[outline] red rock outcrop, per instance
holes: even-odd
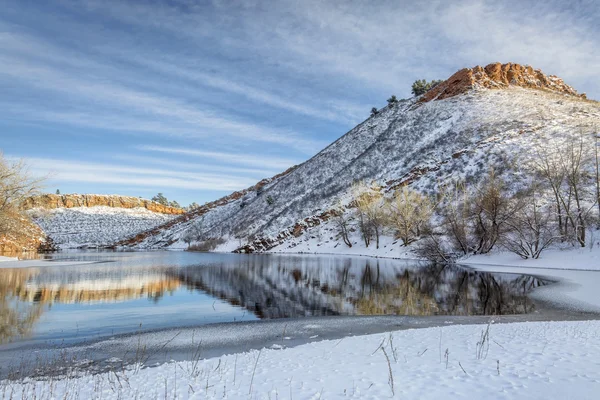
[[[15,257],[23,257],[27,258],[30,251],[34,253],[53,250],[53,244],[46,236],[40,227],[24,216],[15,216],[9,223],[5,232],[0,235],[0,255]]]
[[[105,206],[117,208],[145,208],[153,212],[164,214],[171,214],[176,215],[186,213],[183,209],[167,206],[148,200],[135,197],[112,195],[80,194],[68,194],[62,195],[48,194],[29,197],[21,205],[21,209],[26,210],[34,208],[42,208],[46,209],[65,208],[84,207]]]
[[[420,101],[425,102],[433,100],[439,100],[455,96],[476,88],[500,89],[512,86],[517,86],[531,89],[544,90],[574,96],[586,99],[585,94],[578,94],[576,90],[564,83],[562,79],[553,75],[545,75],[541,70],[513,63],[493,63],[485,67],[477,66],[473,68],[466,68],[457,72],[445,81],[439,84],[423,95]]]

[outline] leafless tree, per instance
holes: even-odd
[[[455,183],[441,188],[440,193],[441,199],[439,203],[438,212],[442,218],[442,231],[448,238],[453,249],[457,252],[466,255],[475,251],[477,247],[477,243],[472,233],[471,225],[473,220],[472,210],[472,200],[464,183]]]
[[[406,246],[417,240],[423,231],[433,214],[434,208],[433,202],[427,197],[405,186],[398,190],[390,204],[389,217],[390,225],[397,230],[399,238],[403,241],[403,245]]]
[[[492,250],[500,238],[503,232],[506,227],[506,223],[512,214],[523,205],[518,202],[511,201],[507,195],[504,187],[504,183],[495,173],[493,169],[491,169],[487,178],[477,189],[472,201],[473,231],[477,241],[476,253],[484,254]]]
[[[24,217],[19,211],[20,203],[27,198],[39,192],[43,178],[35,178],[29,172],[26,164],[23,160],[13,161],[7,160],[0,152],[0,234],[6,234],[12,230],[18,230],[21,222]]]
[[[386,216],[384,199],[379,187],[368,186],[363,183],[360,183],[353,186],[353,192],[354,202],[356,206],[359,225],[366,246],[368,247],[373,236],[375,236],[376,244],[376,248],[379,248],[379,240],[386,221]]]
[[[508,250],[518,255],[524,259],[532,258],[537,259],[544,250],[561,237],[552,221],[552,214],[549,206],[544,206],[541,204],[538,187],[534,185],[529,193],[523,200],[525,205],[516,210],[507,221],[508,228],[502,236],[501,244]]]
[[[349,218],[345,211],[345,206],[339,204],[334,212],[334,222],[338,229],[339,236],[343,239],[344,243],[349,247],[352,247],[352,244],[349,238],[350,227]]]
[[[534,163],[538,171],[549,185],[553,191],[559,229],[563,239],[571,240],[583,247],[586,245],[586,232],[589,225],[592,212],[598,202],[599,191],[597,170],[595,166],[596,156],[595,141],[591,140],[591,136],[581,130],[578,134],[570,135],[564,144],[557,145],[551,150],[538,150],[536,159]],[[589,192],[590,184],[595,174],[595,191],[593,195]]]

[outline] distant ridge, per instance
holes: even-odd
[[[87,207],[104,206],[116,208],[124,208],[128,209],[135,208],[144,208],[150,211],[162,214],[177,215],[186,213],[183,209],[164,205],[150,200],[127,196],[113,195],[85,194],[66,194],[62,195],[50,194],[44,194],[30,197],[21,204],[21,210],[27,210],[35,208],[51,209],[62,208]]]

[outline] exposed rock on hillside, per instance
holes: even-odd
[[[82,194],[67,194],[63,195],[45,194],[44,195],[34,196],[27,199],[21,206],[21,210],[27,210],[35,208],[51,209],[62,208],[89,207],[102,206],[131,209],[136,208],[144,208],[155,213],[176,215],[186,213],[181,209],[163,205],[152,201],[135,197],[112,195]]]
[[[564,83],[562,79],[553,75],[546,75],[539,69],[534,70],[531,66],[523,66],[519,64],[509,63],[504,64],[498,63],[493,63],[485,67],[477,66],[473,68],[466,68],[457,72],[448,79],[436,86],[422,96],[421,101],[425,102],[433,100],[440,100],[455,96],[466,92],[474,88],[500,89],[512,86],[517,86],[530,89],[546,90],[578,97],[586,98],[585,94],[578,94],[576,90]]]
[[[23,253],[32,252],[52,250],[53,245],[50,239],[48,239],[42,229],[25,217],[20,217],[14,220],[15,227],[8,229],[6,233],[0,236],[0,254],[6,256],[15,256],[22,257]]]

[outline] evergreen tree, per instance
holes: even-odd
[[[412,85],[412,94],[416,96],[419,96],[425,93],[443,81],[439,80],[433,80],[429,82],[428,82],[424,79],[419,79],[421,80],[416,80]]]
[[[164,193],[159,193],[151,199],[153,201],[163,205],[167,206],[169,205],[169,201],[168,200],[163,194]]]
[[[371,116],[374,116],[378,114],[379,112],[376,107],[373,107],[371,110]]]

